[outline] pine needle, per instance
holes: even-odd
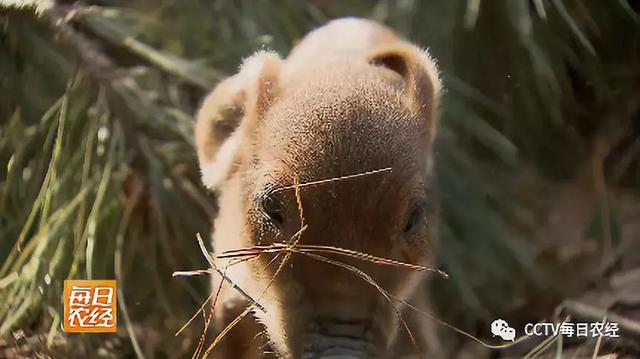
[[[328,253],[351,257],[376,264],[395,266],[417,271],[423,272],[427,271],[436,273],[445,279],[449,278],[447,273],[439,269],[427,267],[375,256],[363,252],[331,246],[315,245],[297,245],[296,250],[302,253]],[[275,243],[270,245],[255,246],[233,250],[229,250],[216,257],[221,259],[239,257],[263,253],[271,253],[292,250],[288,244],[280,243]]]
[[[326,179],[296,184],[289,186],[281,187],[274,190],[274,194],[275,193],[292,189],[298,188],[298,189],[320,185],[338,181],[348,180],[363,177],[382,173],[391,172],[392,168],[388,167],[386,168],[378,169],[359,173]]]
[[[256,301],[243,289],[237,285],[222,271],[216,266],[213,259],[207,250],[201,237],[198,232],[197,238],[200,249],[203,255],[213,270],[215,270],[220,276],[236,290],[251,303],[255,304],[257,308],[266,313],[266,309],[260,304]]]

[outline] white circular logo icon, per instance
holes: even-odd
[[[516,334],[515,329],[510,327],[506,321],[501,319],[497,319],[492,322],[491,327],[491,332],[493,336],[497,336],[501,337],[504,341],[514,341]]]

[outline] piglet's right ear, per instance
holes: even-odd
[[[253,127],[256,120],[262,117],[272,102],[277,91],[277,81],[281,60],[277,54],[269,52],[258,52],[244,61],[240,69],[239,73],[221,82],[205,99],[197,115],[197,120],[195,128],[195,139],[203,184],[210,189],[214,189],[232,175],[239,156],[239,151],[249,129]]]

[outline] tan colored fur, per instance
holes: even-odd
[[[431,146],[435,132],[440,84],[435,64],[425,52],[397,36],[384,26],[363,19],[339,19],[308,34],[284,61],[272,53],[258,53],[245,62],[238,74],[222,82],[205,100],[199,113],[195,133],[204,185],[217,191],[220,211],[214,222],[213,242],[216,254],[253,245],[287,241],[300,229],[299,213],[293,191],[273,191],[299,180],[303,183],[391,167],[390,172],[303,188],[301,193],[306,229],[299,243],[335,246],[411,263],[428,264],[434,253],[430,235],[433,224],[429,208],[432,204],[430,166]],[[301,358],[304,353],[325,353],[338,345],[323,346],[327,330],[346,327],[367,331],[352,345],[370,345],[381,356],[399,357],[394,342],[407,339],[390,304],[369,284],[345,269],[294,253],[275,280],[271,281],[284,255],[270,264],[273,254],[227,268],[227,275],[267,309],[267,313],[254,309],[254,318],[264,326],[271,349],[284,358]],[[365,271],[396,298],[411,300],[424,278],[419,274],[347,258],[329,256]],[[242,349],[228,343],[222,357],[255,357],[262,348],[256,340],[257,330],[247,317],[243,329],[228,334],[248,344]],[[215,315],[219,330],[229,321],[230,313],[237,313],[249,303],[234,290],[225,286]],[[419,342],[427,335],[417,325],[412,327]],[[220,259],[219,264],[223,268],[228,262]]]

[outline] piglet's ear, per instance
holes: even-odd
[[[407,102],[411,108],[420,114],[420,117],[425,121],[425,125],[430,137],[434,135],[436,124],[438,107],[441,89],[441,85],[437,68],[435,63],[427,52],[407,43],[399,43],[386,45],[374,50],[369,54],[368,59],[369,63],[387,68],[401,75],[405,82],[406,86],[406,96]]]
[[[261,116],[271,103],[275,93],[276,75],[279,70],[280,59],[277,54],[268,52],[258,52],[244,61],[240,69],[239,73],[223,81],[205,98],[197,115],[197,120],[195,128],[195,139],[203,183],[208,189],[214,189],[232,175],[239,155],[239,150],[245,136],[247,128],[252,126],[256,117]]]
[[[247,100],[248,116],[247,120],[252,121],[259,121],[269,109],[279,93],[279,81],[281,66],[281,61],[279,58],[272,57],[263,59],[261,69],[254,83]]]

